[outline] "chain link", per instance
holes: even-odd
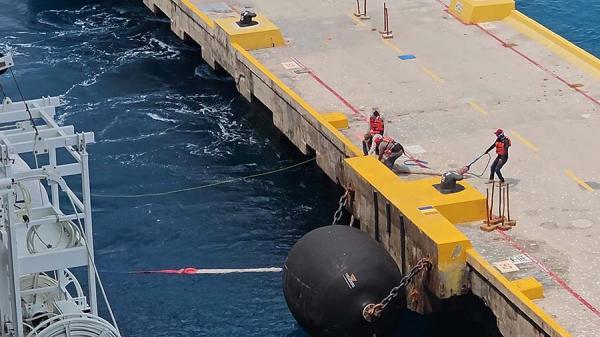
[[[346,190],[344,194],[340,197],[339,204],[338,208],[334,214],[333,217],[332,225],[336,225],[338,223],[342,216],[343,209],[346,205],[348,201],[349,191],[350,190]]]
[[[413,278],[425,269],[429,270],[432,266],[431,261],[427,258],[422,258],[413,267],[401,280],[399,284],[391,290],[389,294],[377,304],[369,304],[363,308],[363,316],[366,321],[372,322],[379,318],[384,310],[390,302],[396,298],[400,295],[400,290],[408,285]]]

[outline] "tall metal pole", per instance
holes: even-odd
[[[387,9],[385,1],[383,5],[384,23],[384,33],[387,33],[388,31],[388,16]]]
[[[15,329],[16,337],[20,337],[24,336],[23,332],[22,315],[20,288],[20,277],[18,255],[18,248],[15,231],[16,217],[14,205],[15,203],[15,197],[12,191],[7,194],[5,198],[7,205],[7,222],[5,222],[6,228],[9,259],[9,269],[10,289],[12,294],[11,298],[12,314],[13,314],[12,321],[14,329]],[[11,170],[8,166],[6,170]]]
[[[488,226],[491,225],[490,220],[490,216],[489,199],[489,190],[490,189],[486,188],[486,214],[487,224]]]
[[[508,221],[510,221],[510,208],[509,191],[509,186],[507,183],[506,187],[506,191],[507,203],[506,201],[507,209]]]
[[[80,148],[82,172],[81,174],[82,178],[82,186],[84,210],[85,210],[84,218],[86,242],[89,250],[88,259],[88,278],[89,292],[91,311],[92,315],[98,315],[96,288],[96,281],[94,267],[94,249],[93,236],[92,215],[90,187],[89,172],[89,159],[85,144],[85,138],[80,143]],[[85,136],[81,135],[82,139]]]
[[[499,191],[498,194],[499,199],[498,204],[498,216],[501,217],[502,215],[502,182],[499,182],[498,187]]]
[[[491,194],[490,209],[490,217],[492,221],[494,219],[493,214],[494,198],[495,184],[496,183],[492,182]]]
[[[51,198],[52,206],[58,211],[60,209],[59,187],[58,183],[48,181],[51,189]],[[49,156],[49,164],[52,170],[56,169],[57,163],[56,148],[50,147],[48,154]],[[65,270],[61,269],[56,271],[58,284],[59,288],[65,283],[64,277],[64,271]],[[64,300],[64,294],[61,292],[59,292],[59,298]]]
[[[52,204],[56,210],[60,210],[59,195],[59,187],[57,183],[52,183],[50,184],[51,188],[51,194]],[[52,169],[56,168],[57,163],[56,150],[53,146],[49,150],[49,163]]]

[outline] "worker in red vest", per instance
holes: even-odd
[[[378,108],[373,108],[372,114],[369,119],[369,131],[365,135],[363,142],[363,151],[365,155],[368,153],[368,150],[371,146],[371,140],[374,135],[384,135],[384,120],[380,113]]]
[[[495,173],[498,177],[500,182],[504,183],[505,180],[500,171],[505,164],[508,160],[508,151],[511,144],[510,138],[506,137],[502,129],[497,129],[495,132],[496,138],[495,142],[488,148],[485,154],[489,153],[491,150],[495,148],[497,156],[492,165],[491,168],[489,183],[493,182]]]
[[[380,113],[378,108],[373,108],[372,114],[369,119],[369,132],[374,135],[377,134],[383,135],[384,133],[384,120]]]

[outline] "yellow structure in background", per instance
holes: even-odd
[[[514,285],[516,285],[523,294],[532,300],[539,299],[544,297],[543,285],[533,277],[524,278],[512,281]]]
[[[334,127],[339,130],[342,129],[347,129],[349,128],[349,124],[347,116],[344,113],[340,112],[333,112],[329,113],[326,113],[322,114],[326,121],[328,122]]]
[[[253,20],[259,23],[255,25],[246,27],[241,27],[236,23],[240,20],[235,17],[222,18],[215,20],[216,24],[224,30],[229,37],[229,41],[232,43],[236,43],[246,50],[253,50],[267,48],[271,48],[285,45],[285,41],[281,33],[280,29],[267,18],[261,15],[257,15]]]
[[[452,0],[449,7],[450,13],[457,17],[464,23],[469,24],[478,23],[501,20],[509,16],[515,8],[515,4],[514,0]]]

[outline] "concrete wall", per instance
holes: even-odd
[[[436,299],[465,294],[471,291],[483,298],[496,315],[502,318],[499,326],[504,336],[568,336],[552,324],[532,324],[539,321],[539,312],[533,311],[531,301],[520,310],[516,310],[512,300],[526,301],[522,298],[511,298],[502,293],[516,290],[494,286],[484,275],[495,277],[493,268],[485,264],[467,265],[468,253],[472,248],[467,238],[455,228],[453,221],[472,220],[483,215],[477,213],[463,212],[458,206],[470,205],[476,209],[481,209],[483,197],[473,191],[460,200],[431,198],[431,181],[413,184],[403,182],[388,169],[372,157],[362,157],[361,151],[342,134],[325,120],[318,112],[239,45],[229,42],[227,34],[216,23],[186,0],[143,0],[152,11],[165,13],[171,20],[171,28],[181,39],[191,39],[201,46],[203,59],[214,68],[220,67],[230,74],[235,80],[238,91],[249,101],[258,100],[272,112],[274,125],[285,135],[305,154],[315,153],[320,168],[334,181],[352,191],[348,208],[360,222],[362,229],[381,242],[399,264],[404,273],[421,257],[430,257],[434,268],[407,288],[407,305],[418,312],[429,312],[436,309]],[[439,214],[427,215],[421,214],[416,210],[420,203],[431,203],[435,201],[433,206],[440,206]]]

